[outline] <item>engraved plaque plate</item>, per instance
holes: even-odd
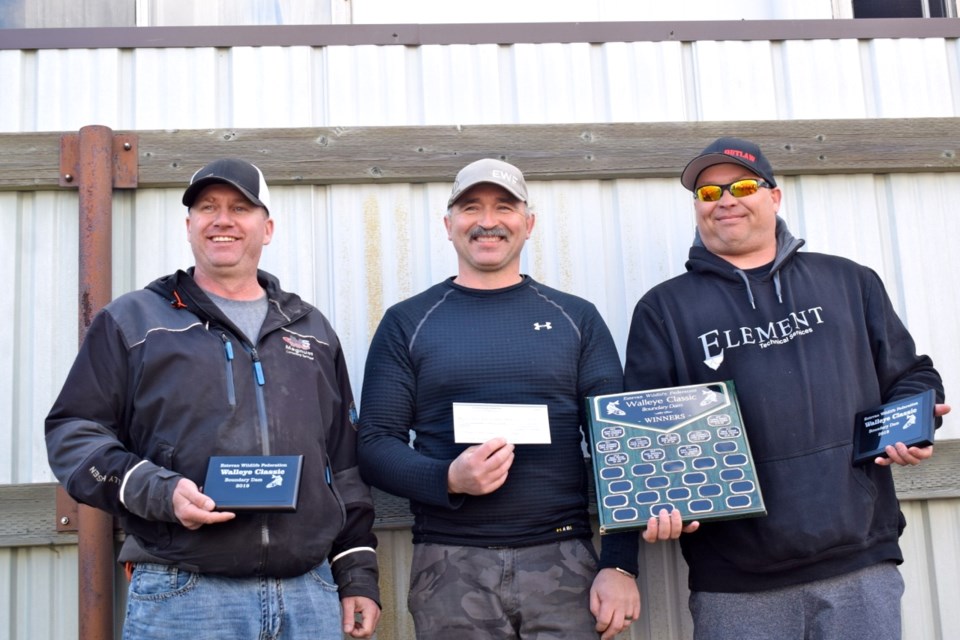
[[[209,461],[203,493],[215,500],[217,511],[296,511],[303,455],[291,456],[212,456]]]
[[[934,444],[935,418],[934,414],[935,392],[931,389],[922,393],[895,401],[870,410],[858,413],[855,422],[853,464],[862,464],[873,461],[877,456],[886,457],[885,446],[901,442],[909,446],[925,447]]]

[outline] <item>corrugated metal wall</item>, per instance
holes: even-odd
[[[103,124],[118,130],[721,120],[960,116],[960,50],[956,39],[924,39],[514,45],[392,46],[0,51],[0,131],[75,131],[88,124]],[[274,193],[277,233],[262,262],[290,289],[315,302],[331,318],[347,350],[355,390],[359,391],[367,344],[385,307],[455,272],[455,257],[440,222],[450,184],[278,187]],[[954,194],[960,192],[960,174],[801,176],[783,179],[785,217],[810,250],[839,253],[877,269],[923,351],[933,354],[950,390],[960,378],[960,344],[955,329],[960,306],[960,258],[954,248]],[[77,194],[69,191],[0,193],[0,267],[9,285],[6,331],[0,332],[0,347],[10,363],[0,369],[0,484],[50,482],[42,436],[42,421],[73,359],[77,332]],[[694,228],[690,200],[676,179],[535,182],[529,185],[539,220],[524,257],[524,270],[542,281],[594,300],[609,324],[622,353],[632,305],[651,286],[681,270]],[[946,637],[960,627],[957,608],[960,502],[944,500],[908,504],[906,638]],[[0,549],[0,620],[0,638],[72,638],[76,633],[76,548]],[[192,262],[181,221],[180,188],[117,193],[114,208],[114,294],[122,293]],[[649,566],[644,578],[647,619],[669,625],[655,631],[638,627],[634,638],[689,636],[683,565],[672,548],[645,549]],[[404,605],[409,533],[402,531],[383,534],[386,585]],[[380,639],[411,637],[403,609],[386,612]],[[940,436],[960,438],[960,423],[951,415]],[[63,605],[63,617],[36,613]]]

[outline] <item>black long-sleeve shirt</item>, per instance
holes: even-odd
[[[595,307],[583,299],[549,288],[525,276],[520,284],[499,290],[466,289],[447,280],[389,309],[376,332],[367,359],[361,406],[359,448],[361,472],[369,483],[411,500],[414,541],[474,546],[523,546],[591,535],[587,491],[588,476],[582,444],[586,396],[616,393],[622,389],[622,367],[609,331]],[[485,496],[450,495],[447,489],[447,467],[468,445],[454,443],[452,403],[546,404],[552,437],[549,445],[518,445],[506,484]],[[600,567],[617,566],[636,572],[638,535],[634,532],[604,536]],[[411,429],[415,434],[412,449],[409,445]]]

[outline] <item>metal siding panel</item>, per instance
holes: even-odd
[[[123,265],[119,273],[114,269],[114,297],[126,292],[144,287],[158,277],[193,264],[193,258],[186,232],[186,208],[180,204],[183,188],[138,190],[134,196],[133,210],[123,215],[115,211],[113,252],[115,261],[121,261]],[[120,216],[130,226],[125,238],[117,237],[121,225]]]
[[[960,300],[954,293],[960,290],[960,256],[955,249],[956,239],[951,231],[955,226],[953,199],[960,187],[960,173],[877,176],[876,180],[884,185],[889,201],[891,227],[890,241],[896,260],[896,284],[896,288],[899,301],[898,312],[916,340],[918,351],[931,356],[943,378],[949,403],[960,383],[960,343],[957,339],[955,318],[960,317]],[[937,438],[960,438],[960,421],[953,419],[938,431]]]
[[[48,0],[19,0],[20,8],[4,6],[4,12],[11,10],[22,13],[23,24],[11,24],[5,25],[11,27],[18,26],[30,28],[126,27],[135,26],[135,0],[114,1],[94,0],[79,0],[67,3],[55,2]]]
[[[119,129],[322,126],[374,126],[424,124],[478,124],[613,121],[735,120],[741,119],[946,116],[957,112],[956,41],[904,39],[869,41],[799,41],[783,43],[710,41],[685,45],[675,42],[486,45],[472,46],[240,47],[233,49],[44,50],[31,54],[0,53],[0,74],[21,84],[21,113],[0,121],[8,130],[75,130],[93,122]],[[24,79],[20,67],[36,59],[36,78]],[[294,101],[275,100],[278,95],[297,95]]]
[[[955,115],[954,103],[949,78],[957,79],[950,75],[947,48],[943,39],[934,38],[924,39],[903,38],[894,40],[884,39],[870,40],[867,46],[872,57],[872,77],[868,78],[867,94],[872,95],[876,101],[876,112],[869,115],[882,118],[919,117],[942,117]]]
[[[0,550],[0,565],[5,571],[3,575],[9,576],[9,591],[0,591],[0,607],[10,615],[1,617],[8,620],[0,629],[0,637],[29,640],[52,640],[77,637],[78,631],[77,598],[77,545],[59,545],[54,547],[5,548]]]
[[[36,114],[35,131],[74,131],[91,124],[99,124],[117,129],[124,128],[121,106],[127,99],[127,84],[121,81],[121,51],[113,49],[84,49],[80,50],[42,50],[37,52],[36,101]]]
[[[809,41],[788,41],[782,43],[781,69],[785,91],[784,104],[780,106],[784,117],[795,119],[840,118],[866,118],[865,90],[860,61],[860,50],[856,40],[813,40]]]
[[[595,114],[593,97],[600,89],[594,84],[590,61],[591,45],[584,43],[562,44],[558,42],[538,45],[520,44],[512,46],[513,55],[517,122],[528,123],[594,122],[599,114]]]
[[[228,89],[224,88],[230,97],[229,102],[232,107],[232,126],[244,128],[282,128],[311,126],[313,120],[312,95],[312,86],[315,81],[312,62],[313,49],[309,47],[238,47],[231,50],[229,69]],[[295,97],[289,100],[277,99],[282,96]]]
[[[457,23],[520,22],[650,21],[792,19],[826,19],[834,17],[831,0],[731,0],[719,3],[714,0],[686,0],[681,3],[640,3],[568,0],[526,0],[520,3],[513,0],[490,0],[477,4],[426,1],[398,3],[394,0],[353,0],[352,23],[357,24]]]
[[[679,42],[635,42],[631,43],[608,43],[593,46],[593,57],[601,61],[594,64],[594,73],[599,77],[594,83],[595,90],[593,98],[597,105],[595,109],[596,121],[613,122],[650,122],[683,120],[685,115],[685,100],[682,46]]]
[[[615,214],[610,226],[619,246],[616,257],[611,256],[608,268],[606,288],[614,290],[609,293],[610,307],[599,307],[611,329],[623,359],[625,355],[627,335],[634,308],[644,293],[661,282],[684,272],[684,266],[694,235],[695,224],[692,200],[689,192],[682,188],[677,179],[658,179],[654,180],[616,180],[609,185],[611,205]],[[616,290],[619,286],[619,301]]]
[[[398,46],[380,47],[366,45],[350,47],[329,47],[326,68],[328,80],[327,88],[329,123],[323,123],[335,126],[356,126],[416,124],[408,112],[406,48]],[[363,73],[357,73],[357,69],[363,69]]]
[[[0,87],[3,87],[5,96],[20,96],[20,103],[8,98],[4,104],[4,108],[0,110],[0,131],[8,132],[21,131],[28,125],[22,112],[25,100],[24,91],[26,81],[25,70],[26,59],[29,54],[21,51],[11,50],[1,50],[0,55]]]
[[[944,638],[955,636],[960,628],[960,607],[956,606],[960,598],[960,500],[931,500],[926,505],[929,522],[927,537],[930,550],[931,561],[926,567],[929,575],[935,579],[936,589],[932,595],[935,601],[935,613],[932,617],[939,627]],[[913,620],[909,610],[905,608],[904,620]]]
[[[14,396],[9,417],[11,424],[1,426],[4,434],[12,433],[0,477],[0,483],[50,482],[53,477],[48,465],[43,437],[43,421],[57,395],[75,354],[78,337],[77,309],[78,273],[78,238],[77,196],[73,193],[40,192],[35,194],[12,194],[0,203],[3,219],[10,222],[8,228],[19,230],[15,252],[16,262],[14,341],[9,352],[15,372],[4,395]]]
[[[715,121],[758,120],[773,120],[779,117],[775,88],[777,84],[772,59],[772,43],[764,41],[704,41],[691,44],[694,60],[693,79],[697,83],[698,113],[688,115],[687,119]]]
[[[500,46],[487,44],[478,46],[462,45],[440,46],[423,46],[415,54],[420,65],[418,72],[421,77],[422,91],[420,95],[409,97],[422,105],[420,110],[424,124],[496,124],[503,121],[502,112],[513,112],[513,105],[504,104],[502,83],[508,75],[505,70],[501,75]]]
[[[218,69],[219,61],[227,56],[214,48],[185,49],[181,48],[160,49],[142,48],[132,52],[134,77],[131,82],[130,98],[133,106],[129,128],[145,130],[186,128],[199,129],[224,126],[222,116],[224,93],[220,88]],[[258,102],[259,92],[250,90],[248,102]]]
[[[12,359],[11,366],[0,368],[0,484],[11,484],[16,482],[14,461],[18,456],[17,443],[30,433],[19,426],[22,416],[20,411],[21,399],[20,373],[26,366],[32,354],[28,348],[23,354],[17,347],[20,341],[20,328],[22,324],[22,313],[29,298],[29,290],[20,290],[21,248],[23,244],[23,219],[18,210],[20,195],[16,193],[2,193],[0,197],[0,222],[8,233],[0,234],[0,271],[4,276],[4,280],[13,287],[12,303],[9,324],[6,330],[0,332],[0,351]],[[25,333],[29,336],[32,328],[27,326]],[[4,582],[0,581],[1,590]]]
[[[907,519],[907,526],[901,539],[905,560],[900,570],[904,577],[905,591],[901,606],[903,618],[903,640],[926,640],[932,638],[953,638],[960,627],[960,612],[955,604],[960,596],[960,553],[960,500],[955,499],[924,501],[909,501],[902,503],[901,508]]]
[[[297,0],[272,0],[268,3],[261,0],[207,0],[203,3],[190,0],[138,0],[140,26],[240,25],[264,25],[329,24],[331,20],[331,0],[304,2]]]
[[[385,185],[377,187],[357,185],[331,187],[331,208],[335,221],[328,240],[332,263],[328,269],[331,280],[330,318],[348,351],[351,380],[358,401],[362,384],[366,350],[383,314],[388,307],[456,273],[456,257],[450,249],[442,219],[448,186],[418,185]]]

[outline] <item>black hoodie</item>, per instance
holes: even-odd
[[[778,217],[776,229],[778,252],[771,266],[743,271],[707,250],[696,236],[684,274],[652,288],[636,305],[629,334],[625,372],[625,389],[639,390],[733,379],[736,388],[768,515],[750,519],[703,523],[697,533],[681,535],[681,546],[690,569],[690,588],[699,591],[740,592],[777,588],[847,573],[883,561],[903,562],[897,539],[904,525],[889,469],[871,463],[858,468],[851,464],[854,417],[857,412],[931,388],[943,403],[943,384],[929,357],[917,355],[914,341],[898,317],[877,274],[845,258],[799,251],[801,244]]]

